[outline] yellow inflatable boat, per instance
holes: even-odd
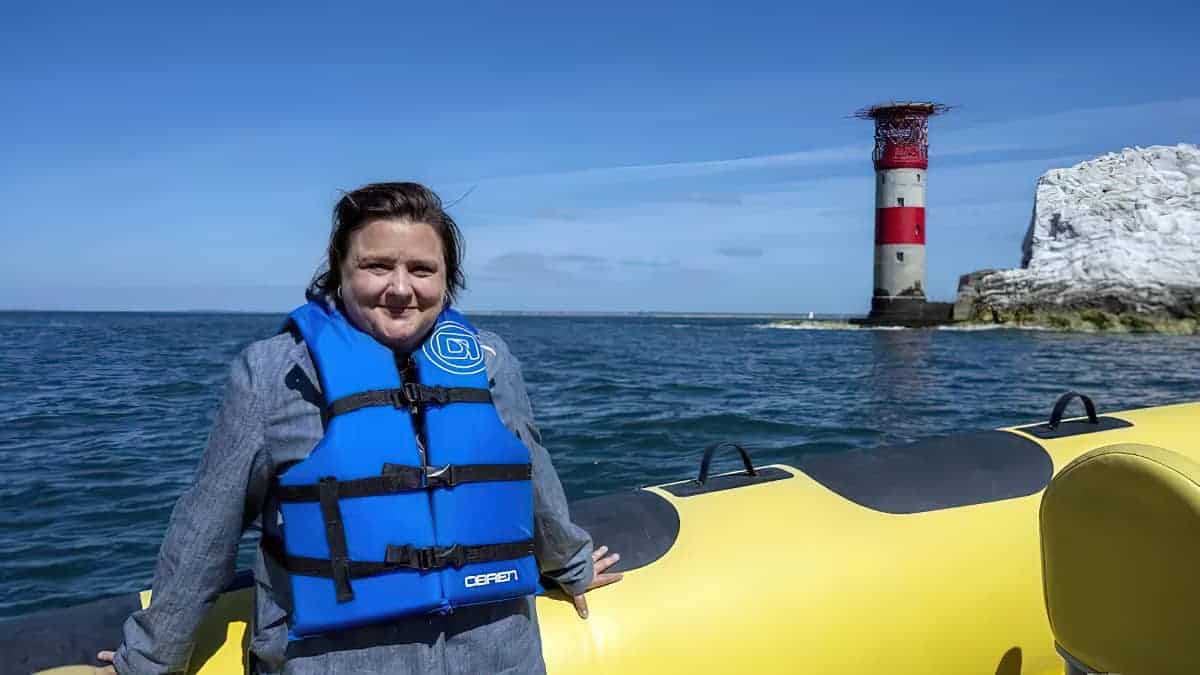
[[[807,456],[795,464],[753,468],[743,451],[743,470],[709,477],[707,452],[701,478],[574,502],[572,517],[622,556],[623,581],[589,594],[590,620],[581,621],[565,598],[551,594],[536,599],[549,673],[778,673],[1047,675],[1064,672],[1045,609],[1038,513],[1043,493],[1055,473],[1086,452],[1125,442],[1159,446],[1200,461],[1200,402],[1062,420],[1065,396],[1050,422],[936,438],[907,445]],[[122,619],[152,599],[148,591],[0,623],[0,671],[25,672],[91,661],[94,652],[118,644]],[[245,574],[217,602],[201,633],[192,672],[210,674],[244,673],[251,584]],[[714,448],[720,460],[737,456],[727,444]]]

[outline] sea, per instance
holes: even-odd
[[[1029,330],[863,329],[824,320],[786,329],[762,317],[479,315],[474,323],[502,335],[520,360],[542,436],[569,498],[578,499],[696,476],[702,448],[719,440],[745,444],[756,464],[789,463],[804,455],[910,442],[922,438],[1044,420],[1059,394],[1073,390],[1092,396],[1101,412],[1200,400],[1200,337],[1069,333]],[[251,342],[277,333],[284,317],[276,314],[2,312],[0,321],[0,619],[147,587],[173,503],[192,479],[233,358]],[[248,565],[254,544],[247,538],[238,564]],[[735,457],[719,458],[714,469],[737,468]]]

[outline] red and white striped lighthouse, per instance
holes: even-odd
[[[875,193],[876,197],[874,283],[870,320],[919,320],[925,313],[925,242],[926,238],[925,207],[926,172],[928,164],[928,118],[947,111],[949,106],[930,102],[896,102],[860,109],[855,117],[875,120],[874,168],[876,172]]]

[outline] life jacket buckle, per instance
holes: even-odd
[[[441,563],[442,568],[450,564],[457,569],[463,567],[467,562],[466,550],[457,544],[437,550],[437,557]]]
[[[421,571],[429,571],[437,568],[437,562],[436,549],[431,547],[425,548],[414,549],[417,569]]]
[[[407,544],[402,546],[388,545],[385,555],[385,562],[392,565],[424,572],[437,568],[437,553],[435,548],[416,548],[411,545]]]
[[[426,467],[426,483],[427,487],[455,487],[457,484],[453,465],[448,464],[442,467]]]
[[[390,393],[391,404],[397,409],[409,407],[419,400],[419,391],[416,383],[403,383],[400,389],[392,390]]]
[[[416,405],[424,402],[423,387],[419,382],[407,382],[403,384],[402,389],[407,404],[412,405]]]

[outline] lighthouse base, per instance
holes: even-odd
[[[903,298],[873,297],[870,315],[864,318],[850,320],[852,324],[867,326],[929,327],[953,323],[952,316],[954,303],[941,302],[927,302],[923,299]]]

